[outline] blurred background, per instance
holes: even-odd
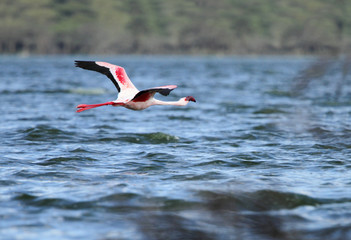
[[[0,5],[0,53],[41,54],[178,54],[327,54],[332,55],[345,53],[351,47],[351,1],[343,0],[273,0],[269,1],[253,0],[176,0],[106,0],[102,1],[82,0],[69,1],[65,0],[1,0]]]

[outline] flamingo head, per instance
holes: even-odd
[[[191,101],[196,102],[195,98],[191,96],[187,96],[186,98],[185,96],[185,101],[189,101],[187,102]]]

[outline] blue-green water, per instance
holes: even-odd
[[[266,57],[255,58],[185,57],[81,57],[66,56],[21,58],[3,55],[0,59],[0,231],[1,239],[351,239],[351,85],[348,78],[342,80],[342,70],[336,62],[323,76],[319,76],[297,93],[293,91],[299,80],[298,73],[313,63],[315,59]],[[124,108],[102,107],[79,113],[75,112],[75,105],[99,103],[114,100],[116,96],[114,87],[108,78],[100,74],[75,68],[73,63],[74,59],[106,61],[123,66],[136,86],[141,89],[170,84],[179,85],[168,97],[158,96],[161,100],[174,100],[192,94],[198,103],[191,103],[185,107],[155,106],[143,111],[132,111]]]

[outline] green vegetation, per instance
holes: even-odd
[[[0,5],[0,53],[37,53],[41,54],[66,53],[110,54],[127,53],[196,53],[205,54],[209,53],[232,54],[301,54],[330,53],[337,54],[344,53],[351,45],[351,0],[272,0],[268,1],[256,0],[113,0],[1,0]]]

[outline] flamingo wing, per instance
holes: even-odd
[[[89,70],[96,71],[105,75],[110,79],[115,86],[119,93],[120,92],[129,89],[137,90],[127,75],[126,72],[123,67],[122,67],[105,62],[89,61],[75,61],[75,66],[84,69]]]
[[[142,102],[146,101],[152,97],[157,93],[159,93],[165,96],[169,95],[170,92],[178,86],[175,85],[169,85],[165,86],[162,86],[143,90],[137,93],[131,101],[138,102]]]

